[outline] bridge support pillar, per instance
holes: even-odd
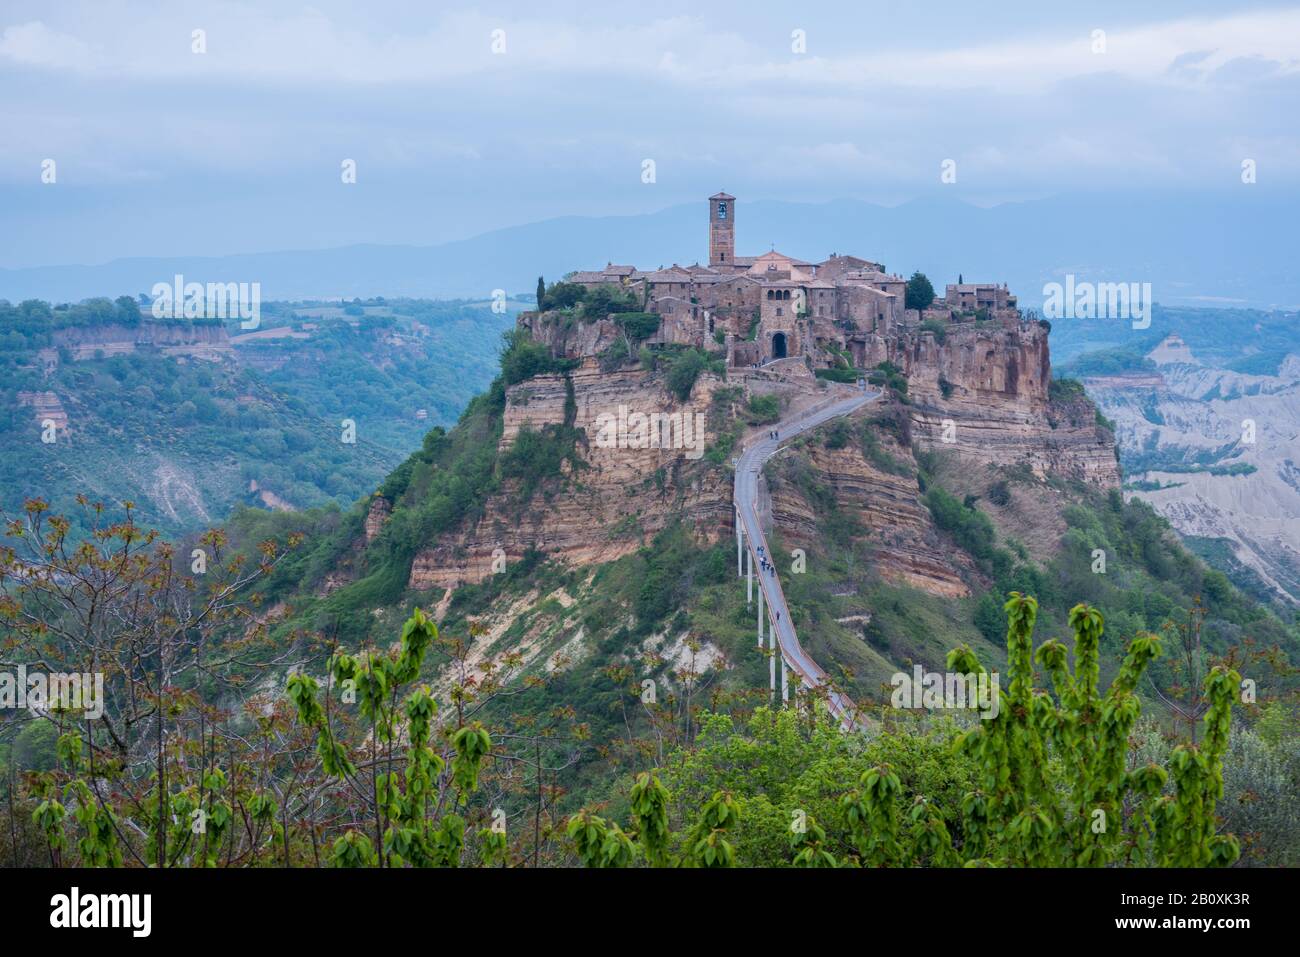
[[[770,693],[771,697],[775,698],[776,688],[776,671],[778,654],[776,648],[777,646],[775,630],[769,623],[768,633],[769,637],[768,647],[769,651]]]
[[[780,679],[781,689],[781,694],[783,705],[789,701],[789,695],[787,677],[787,668],[782,654],[781,659]]]
[[[747,591],[747,606],[753,603],[753,552],[747,549],[746,553]]]
[[[737,547],[737,559],[738,577],[743,577],[744,574],[742,562],[743,532],[743,528],[739,511],[737,509],[735,517],[735,531]]]
[[[757,620],[758,642],[758,648],[761,650],[763,646],[764,630],[763,593],[761,585],[758,592],[758,611]]]

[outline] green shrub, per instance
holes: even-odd
[[[616,316],[615,320],[633,341],[640,341],[646,339],[653,335],[658,331],[660,324],[660,316],[654,313],[642,312],[624,312]]]
[[[528,333],[521,329],[513,329],[503,334],[504,345],[500,355],[501,375],[505,385],[513,385],[539,375],[556,373],[565,368],[565,364],[553,357],[545,346],[534,341]]]
[[[1049,398],[1054,401],[1066,402],[1086,396],[1083,384],[1077,380],[1066,378],[1054,378],[1051,382],[1049,388]]]
[[[780,417],[780,401],[776,395],[752,395],[747,406],[749,414],[747,418],[750,424],[754,425],[769,424],[778,421]]]
[[[996,537],[991,521],[981,512],[962,503],[940,486],[932,484],[925,495],[925,503],[929,509],[937,526],[951,534],[959,546],[978,559],[992,559]]]
[[[825,436],[824,444],[826,448],[835,450],[845,448],[853,434],[853,430],[843,418],[836,420],[825,429]]]
[[[683,402],[687,400],[699,376],[708,367],[708,360],[704,353],[691,348],[673,358],[671,366],[667,373],[666,384],[670,392]]]
[[[854,384],[861,376],[861,372],[855,369],[839,367],[821,368],[815,370],[815,377],[841,383]]]
[[[945,340],[947,328],[947,323],[940,319],[931,318],[923,321],[920,325],[920,330],[931,332],[934,336],[937,343],[942,344]]]

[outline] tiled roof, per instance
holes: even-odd
[[[644,274],[644,278],[652,282],[688,282],[693,278],[691,274],[680,267],[675,266],[670,268],[657,270]]]

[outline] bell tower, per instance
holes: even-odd
[[[734,262],[734,245],[735,197],[721,192],[709,198],[709,267],[723,267],[729,270]]]

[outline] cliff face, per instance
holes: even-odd
[[[928,510],[921,499],[915,472],[909,468],[905,475],[885,470],[867,460],[856,446],[832,449],[816,441],[805,448],[803,460],[812,471],[815,482],[832,491],[838,508],[844,519],[855,523],[862,531],[856,542],[870,549],[872,563],[884,580],[946,597],[964,597],[971,592],[961,576],[971,570],[969,561],[953,553],[934,527]],[[825,521],[788,472],[779,467],[772,469],[771,497],[773,519],[787,545],[812,545]],[[881,445],[896,462],[911,464],[911,452],[883,439]]]
[[[792,369],[730,370],[727,380],[703,374],[685,403],[666,393],[661,377],[636,367],[602,373],[596,354],[622,334],[612,322],[565,322],[554,314],[524,314],[519,325],[560,355],[587,355],[572,374],[540,376],[508,388],[499,452],[509,450],[522,430],[569,424],[586,434],[576,447],[581,465],[566,470],[559,488],[546,489],[524,504],[517,500],[518,480],[488,502],[482,518],[417,553],[408,584],[415,589],[446,589],[479,581],[534,549],[577,567],[611,561],[642,547],[661,529],[680,517],[707,543],[732,535],[731,472],[700,457],[727,424],[711,400],[718,388],[740,389],[740,406],[752,395],[776,392],[787,403],[816,401],[819,386],[796,360]],[[1026,467],[1035,474],[1068,476],[1102,487],[1118,486],[1119,472],[1109,431],[1097,425],[1092,405],[1082,396],[1052,397],[1046,327],[1011,321],[950,326],[942,344],[932,333],[917,331],[868,341],[859,361],[867,368],[888,360],[907,375],[908,403],[893,409],[900,441],[882,429],[878,443],[897,467],[884,467],[855,444],[834,450],[812,441],[801,453],[816,482],[834,491],[836,503],[865,530],[882,577],[951,598],[966,595],[969,569],[934,527],[919,492],[910,445],[950,453],[976,467]],[[609,439],[609,424],[639,414],[681,415],[706,425],[699,448],[661,447]],[[771,509],[777,529],[792,541],[817,533],[816,506],[774,469]]]
[[[922,449],[952,452],[981,464],[1008,467],[1025,465],[1039,477],[1054,473],[1104,488],[1119,487],[1120,471],[1111,431],[1098,425],[1092,404],[1082,395],[1052,396],[1048,329],[1039,323],[1006,322],[950,325],[941,344],[931,332],[910,333],[892,341],[879,340],[868,362],[890,361],[907,373],[913,438]]]
[[[1281,599],[1300,603],[1300,442],[1300,356],[1289,356],[1273,375],[1248,375],[1200,362],[1180,339],[1171,336],[1147,356],[1157,364],[1155,370],[1086,379],[1084,385],[1106,415],[1114,420],[1131,476],[1143,483],[1127,495],[1147,501],[1183,535],[1222,541],[1234,559]]]
[[[680,403],[663,389],[662,377],[635,369],[604,374],[590,361],[570,375],[576,412],[572,425],[586,433],[586,443],[578,445],[583,467],[568,471],[563,488],[543,502],[541,495],[521,507],[514,495],[520,482],[509,483],[505,492],[490,501],[482,518],[460,534],[416,554],[409,583],[413,589],[444,588],[481,580],[493,572],[493,561],[514,562],[532,548],[579,566],[611,561],[638,549],[678,515],[694,527],[702,541],[714,541],[731,529],[730,479],[721,469],[704,469],[700,454],[718,438],[708,425],[712,393],[723,383],[716,377],[702,374],[688,400]],[[539,376],[508,389],[500,451],[508,450],[524,427],[537,431],[547,425],[563,425],[568,395],[566,376]],[[639,414],[691,417],[692,448],[652,447],[639,439],[634,418],[621,441],[617,430],[621,409],[624,419]],[[706,429],[698,442],[694,429],[701,423]]]
[[[67,347],[76,359],[92,358],[97,352],[107,355],[127,354],[141,347],[161,349],[167,355],[191,355],[197,358],[216,359],[229,353],[231,346],[226,329],[220,323],[160,322],[145,320],[135,326],[111,325],[76,327],[57,331],[54,335],[55,345]]]
[[[614,322],[604,319],[589,323],[557,312],[521,313],[517,321],[518,328],[527,331],[534,341],[547,345],[553,356],[576,358],[595,356],[603,352],[622,336],[622,331]]]

